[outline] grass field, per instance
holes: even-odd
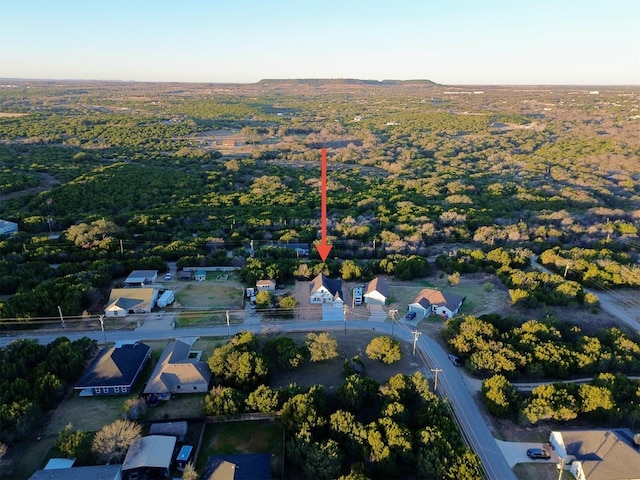
[[[211,455],[252,453],[270,453],[276,461],[272,461],[272,469],[279,471],[283,462],[283,429],[278,421],[249,421],[247,422],[237,422],[210,424],[206,426],[202,447],[196,467],[199,472],[203,472],[206,466],[207,458]]]
[[[243,293],[241,289],[233,286],[210,284],[190,284],[176,293],[176,300],[182,306],[192,308],[206,308],[213,309],[238,308],[242,306],[242,297]]]

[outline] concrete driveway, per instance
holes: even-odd
[[[532,462],[537,463],[560,463],[560,458],[554,450],[550,448],[548,444],[528,442],[510,442],[498,440],[496,438],[496,442],[510,467],[514,467],[518,463]],[[530,459],[526,454],[528,448],[544,448],[550,455],[550,459],[546,460],[539,459],[535,460]]]
[[[383,309],[382,305],[376,304],[370,303],[372,304],[368,304],[370,316],[369,317],[369,321],[376,322],[385,322],[387,317],[387,313]]]
[[[332,304],[326,303],[328,304],[322,304],[322,321],[344,321],[344,309],[341,307],[336,309]]]

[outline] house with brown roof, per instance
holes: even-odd
[[[386,301],[388,297],[388,287],[385,279],[380,277],[376,277],[367,284],[365,291],[363,296],[365,304],[374,304],[385,305]]]
[[[258,292],[263,290],[270,291],[275,291],[276,289],[276,281],[272,279],[261,279],[256,282],[256,289]]]
[[[565,466],[577,480],[640,480],[640,435],[635,435],[628,429],[576,430],[552,431],[549,439],[552,446],[563,462]]]
[[[421,290],[408,307],[408,311],[427,316],[434,314],[447,318],[451,318],[458,313],[466,297],[453,294],[430,288],[426,288]]]
[[[169,400],[172,394],[208,392],[212,374],[207,362],[200,361],[201,352],[191,350],[195,339],[178,339],[166,346],[143,392],[150,404],[154,404],[160,401]]]

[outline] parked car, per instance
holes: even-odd
[[[453,354],[449,354],[448,357],[453,364],[457,367],[462,367],[462,362],[459,357]]]
[[[168,281],[172,279],[173,277],[172,273],[167,273],[164,277],[165,280]]]
[[[405,320],[411,321],[412,320],[417,316],[416,312],[412,311],[409,311],[405,316]]]
[[[539,448],[531,448],[526,451],[527,456],[531,459],[536,460],[534,459],[539,459],[548,460],[550,457],[549,453],[544,450],[545,449]]]

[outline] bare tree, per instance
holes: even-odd
[[[132,442],[141,436],[141,426],[138,424],[129,420],[117,420],[112,423],[104,426],[101,430],[97,432],[94,438],[92,446],[92,451],[97,454],[100,459],[108,463],[122,460]]]

